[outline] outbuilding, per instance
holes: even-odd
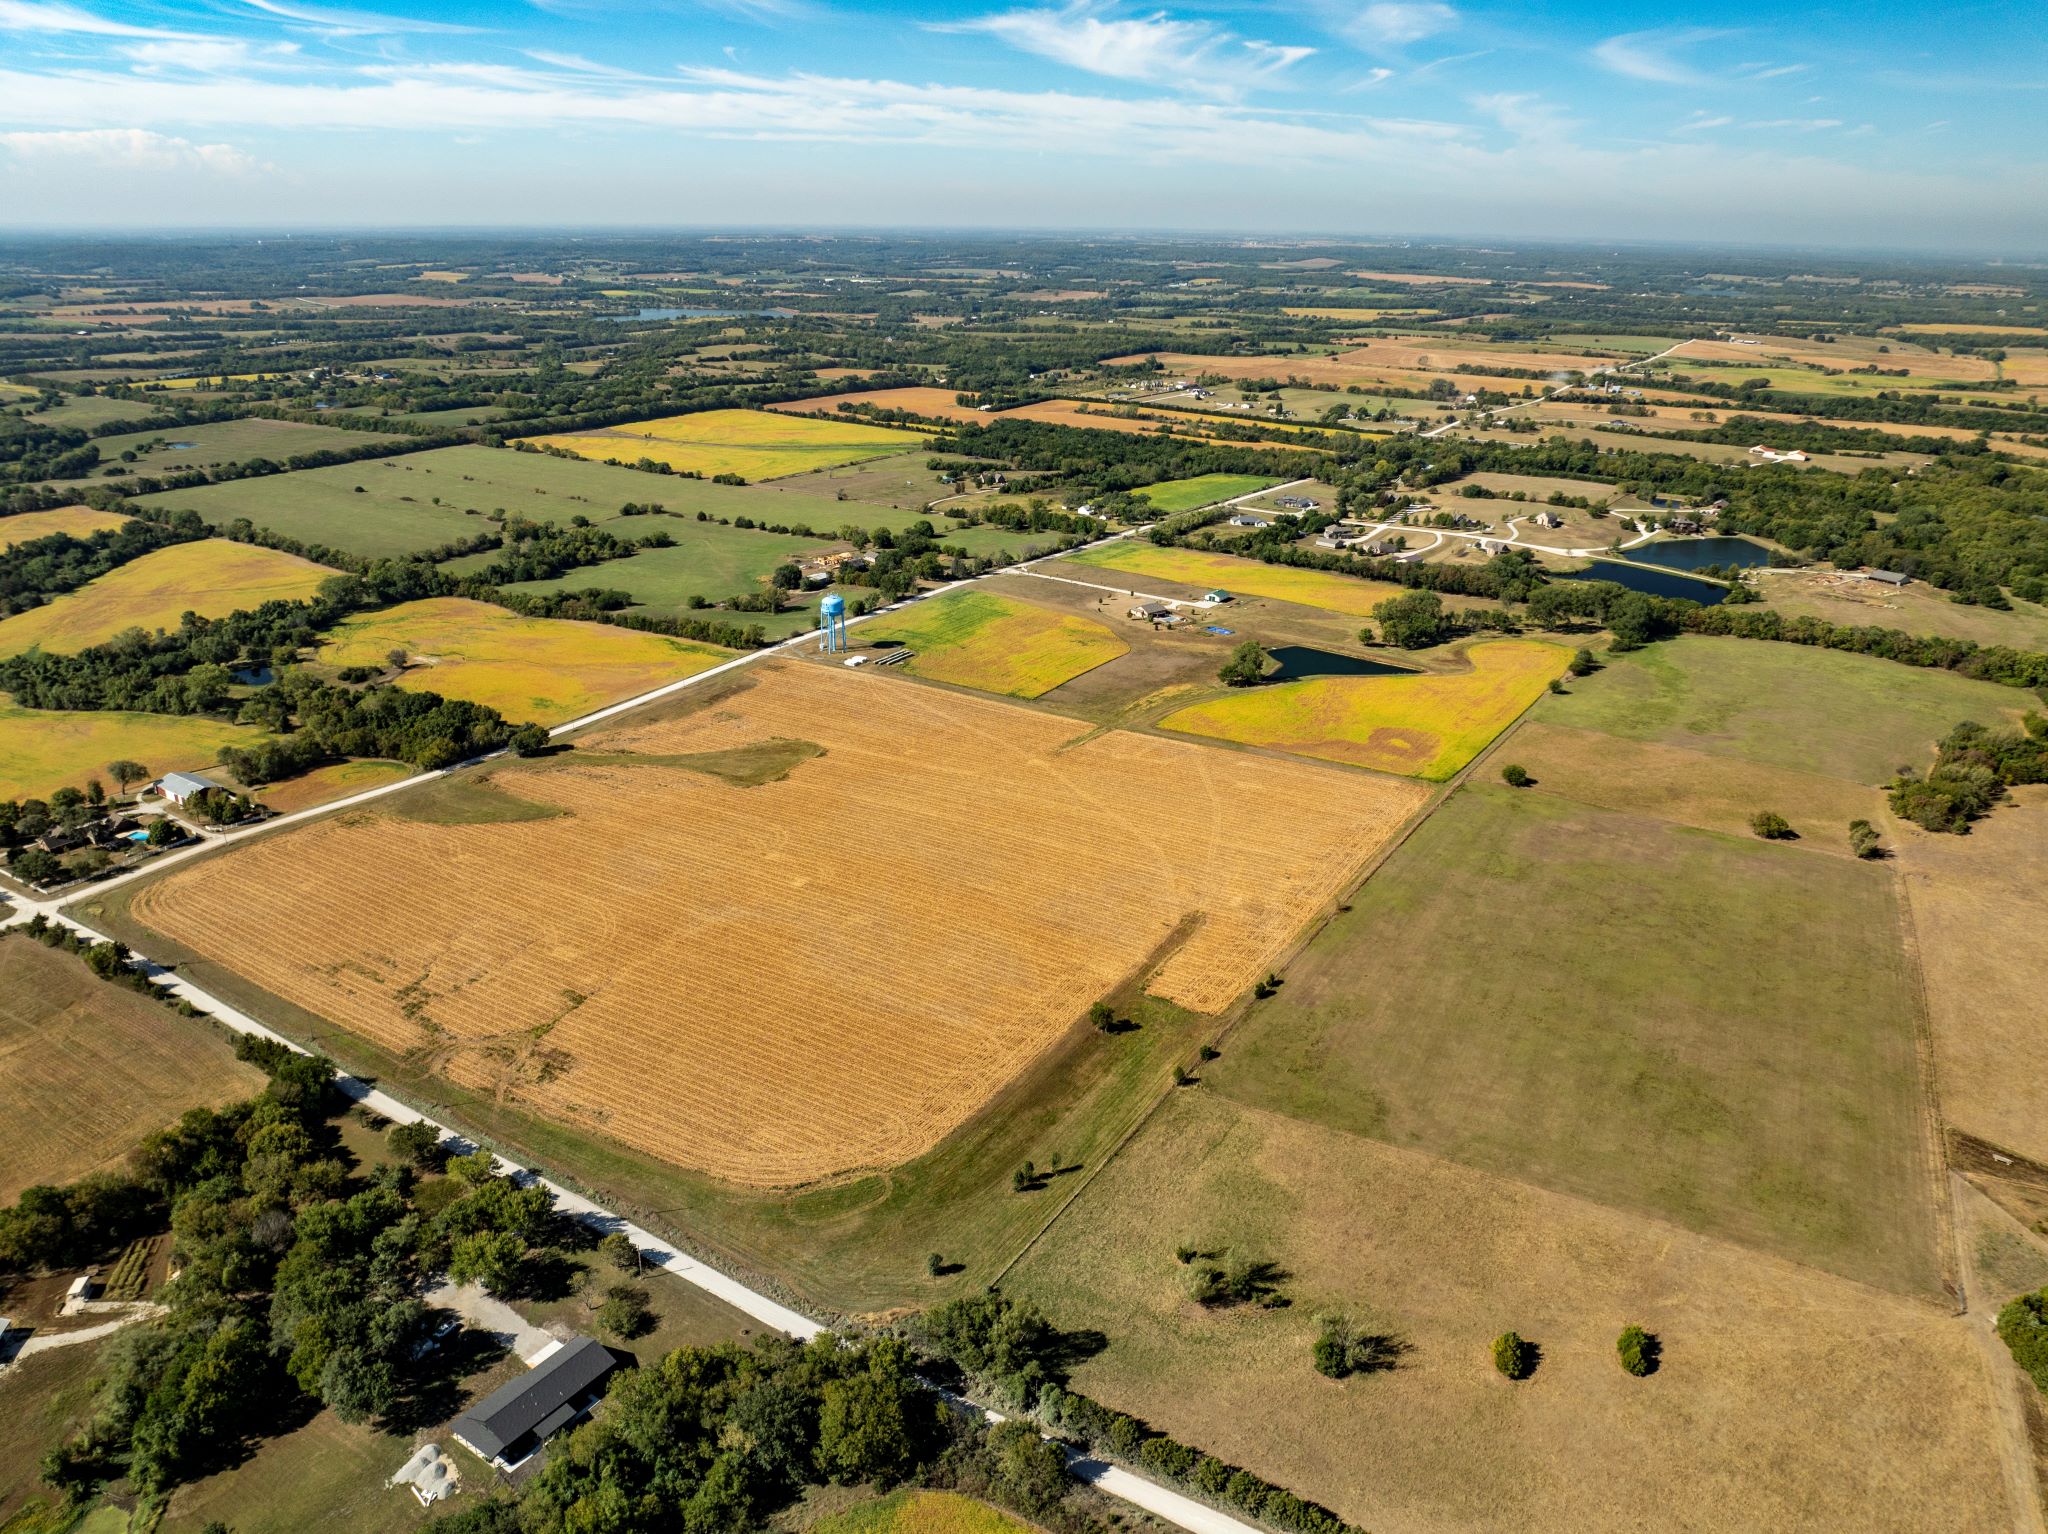
[[[1879,569],[1870,569],[1863,572],[1865,578],[1900,588],[1909,582],[1911,577],[1904,573]]]
[[[157,784],[158,792],[165,798],[175,804],[183,805],[198,795],[218,789],[219,785],[196,775],[180,772],[171,772],[164,775]]]
[[[1143,621],[1158,621],[1172,615],[1172,608],[1170,604],[1159,601],[1145,601],[1132,606],[1128,611],[1128,616],[1133,619]]]

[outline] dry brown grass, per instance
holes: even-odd
[[[1885,826],[1884,796],[1878,789],[1832,777],[1529,720],[1502,746],[1495,760],[1523,766],[1534,779],[1536,792],[1558,794],[1582,803],[1740,835],[1750,834],[1749,817],[1761,809],[1784,814],[1802,836],[1802,846],[1847,856],[1846,823],[1860,817]]]
[[[2048,787],[2017,789],[2018,803],[1999,807],[1961,838],[1899,826],[1895,848],[1918,936],[1935,1049],[1937,1089],[1944,1118],[1954,1127],[2037,1159],[2048,1159],[2048,1073],[2038,1068],[2044,997],[2048,997],[2048,845]]]
[[[1177,1094],[1010,1277],[1005,1288],[1040,1299],[1062,1325],[1101,1327],[1111,1345],[1077,1372],[1078,1388],[1331,1507],[1376,1534],[1507,1529],[1582,1534],[1628,1530],[1914,1531],[2013,1527],[1992,1436],[1998,1431],[1989,1381],[1964,1321],[1928,1306],[1642,1218],[1192,1092]],[[1205,1311],[1188,1302],[1173,1248],[1180,1242],[1273,1261],[1287,1271],[1288,1310]],[[1394,1370],[1334,1383],[1311,1372],[1308,1352],[1321,1315],[1335,1309],[1410,1346]],[[1511,1385],[1490,1367],[1489,1339],[1512,1326],[1543,1349],[1535,1376]],[[1617,1366],[1614,1337],[1629,1322],[1660,1337],[1663,1363],[1649,1379],[1631,1379]]]
[[[494,768],[458,816],[406,820],[409,795],[184,867],[136,897],[135,916],[288,1000],[394,1051],[412,1051],[465,1086],[486,1087],[675,1163],[750,1185],[783,1185],[906,1160],[942,1139],[1106,993],[1163,955],[1150,989],[1195,1010],[1218,1011],[1251,984],[1427,795],[1416,786],[1115,731],[1084,738],[1080,722],[878,676],[766,662],[751,685],[681,718],[638,719],[583,741],[579,753],[549,764]],[[762,749],[778,740],[822,747],[776,782],[737,788],[675,758]],[[481,822],[492,799],[527,817]]]
[[[24,1187],[38,1183],[62,1184],[118,1162],[145,1136],[174,1122],[189,1107],[223,1105],[261,1088],[263,1073],[235,1061],[229,1044],[209,1027],[94,977],[77,957],[49,950],[25,936],[0,937],[0,1204],[11,1203]]]

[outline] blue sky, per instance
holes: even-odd
[[[2048,34],[2038,2],[1927,7],[1884,0],[1832,8],[1323,0],[1155,5],[939,0],[920,6],[820,0],[503,0],[366,8],[317,0],[0,0],[0,225],[7,227],[860,225],[1677,240],[2048,253]]]

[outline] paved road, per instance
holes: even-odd
[[[1481,425],[1521,409],[1532,408],[1585,385],[1562,385],[1527,400],[1513,402],[1504,406],[1487,408],[1481,411]],[[1620,365],[1614,370],[1617,375],[1662,359],[1686,343],[1682,341],[1656,354]],[[1433,439],[1458,428],[1463,423],[1455,419],[1429,431],[1419,432],[1418,436],[1425,439]]]

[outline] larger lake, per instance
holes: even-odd
[[[1627,560],[1596,559],[1587,569],[1574,571],[1551,571],[1552,578],[1607,581],[1648,595],[1692,600],[1704,605],[1718,605],[1726,599],[1727,588],[1717,582]]]
[[[1731,536],[1711,536],[1653,543],[1625,552],[1627,560],[1679,570],[1696,570],[1705,566],[1749,568],[1767,564],[1770,554],[1764,546],[1744,538]]]

